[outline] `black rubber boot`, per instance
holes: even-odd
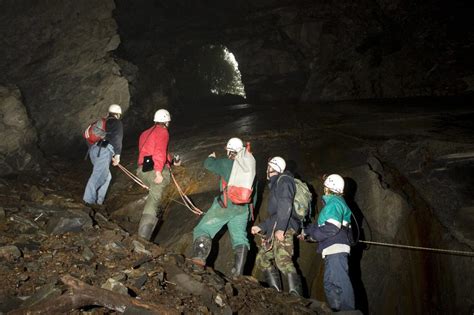
[[[138,236],[148,241],[150,241],[152,235],[159,219],[155,216],[150,214],[143,214],[140,221],[138,229]]]
[[[212,245],[212,240],[209,236],[205,235],[202,235],[195,239],[193,243],[193,257],[192,259],[194,263],[203,267],[205,266],[207,257],[210,253]]]
[[[243,245],[239,245],[234,248],[234,266],[232,269],[232,276],[236,277],[237,276],[243,275],[245,263],[247,258],[248,250],[247,246]]]
[[[302,288],[301,277],[296,273],[287,273],[289,293],[294,295],[301,296],[303,295]]]
[[[271,268],[263,270],[267,284],[270,288],[273,288],[280,292],[282,291],[282,287],[280,275],[279,271],[274,267]]]

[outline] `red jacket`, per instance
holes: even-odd
[[[153,156],[154,166],[154,171],[162,171],[165,165],[168,161],[168,156],[167,151],[169,139],[169,134],[167,128],[159,125],[156,125],[146,130],[140,135],[139,142],[139,150],[138,165],[142,167],[144,156]]]

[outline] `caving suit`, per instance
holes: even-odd
[[[204,265],[210,250],[210,242],[223,226],[227,225],[232,245],[234,251],[241,250],[247,252],[250,246],[247,234],[247,226],[249,219],[249,205],[238,205],[234,204],[228,199],[226,208],[221,205],[220,201],[221,197],[219,196],[214,198],[212,205],[194,229],[193,234],[194,243],[198,246],[206,246],[205,254],[201,255],[196,255],[196,250],[194,260],[201,260]],[[227,158],[218,158],[208,157],[204,162],[204,167],[208,170],[220,176],[225,182],[229,181],[234,161]],[[208,240],[203,243],[199,243],[199,239]],[[254,189],[254,196],[253,200],[254,206],[256,201]],[[221,191],[223,189],[221,181]]]

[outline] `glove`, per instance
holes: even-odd
[[[120,155],[114,155],[112,159],[112,162],[113,166],[117,166],[120,162]]]

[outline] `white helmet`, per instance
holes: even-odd
[[[237,152],[241,151],[243,148],[243,143],[241,139],[235,137],[230,139],[229,139],[226,146],[226,150],[230,151]]]
[[[169,112],[165,109],[160,109],[156,111],[154,115],[154,122],[166,123],[167,122],[171,121],[171,117]]]
[[[340,175],[336,174],[331,174],[326,178],[324,182],[324,186],[328,188],[331,191],[337,193],[342,194],[344,190],[344,180]]]
[[[273,169],[279,173],[283,173],[286,167],[286,163],[284,159],[280,157],[276,156],[277,157],[273,157],[268,163],[268,165],[272,167],[272,169]]]
[[[122,110],[120,106],[116,104],[113,104],[109,106],[108,111],[109,113],[122,114]]]

